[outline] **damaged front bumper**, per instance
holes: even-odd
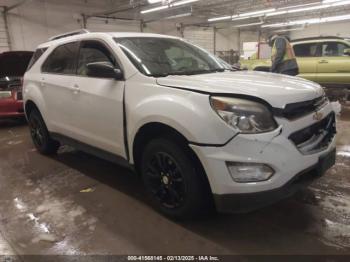
[[[301,187],[306,185],[321,175],[334,164],[336,140],[335,132],[330,129],[327,120],[333,113],[332,107],[329,103],[318,112],[318,116],[322,115],[323,119],[316,119],[313,113],[298,119],[291,121],[284,118],[276,119],[280,127],[273,132],[253,135],[240,134],[223,147],[203,147],[192,145],[193,149],[197,154],[201,161],[207,174],[218,210],[226,212],[235,212],[248,211],[269,204],[292,194]],[[258,182],[239,183],[234,181],[226,163],[257,163],[266,165],[272,168],[274,172],[267,180]],[[308,129],[309,132],[315,132],[315,138],[312,134],[296,142],[301,142],[302,148],[292,139],[293,135],[314,126],[318,127],[321,122],[326,122],[324,128],[329,128],[329,131],[324,132],[315,128]],[[300,149],[313,149],[306,152]]]

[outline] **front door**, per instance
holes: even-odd
[[[299,76],[306,79],[313,81],[317,81],[317,64],[318,58],[320,54],[320,48],[318,43],[303,43],[301,44],[295,44],[293,47],[297,60],[297,61],[299,68]]]
[[[344,49],[345,50],[350,48],[346,43],[334,41],[330,41],[322,44],[322,57],[319,58],[318,63],[318,79],[319,83],[324,84],[330,84],[341,85],[350,84],[350,56],[344,53]]]
[[[107,62],[112,64],[116,68],[120,68],[112,52],[105,43],[95,40],[90,40],[81,42],[75,81],[73,85],[72,99],[73,109],[71,113],[71,124],[73,132],[72,137],[79,141],[120,156],[125,157],[125,152],[123,136],[123,97],[125,82],[109,78],[88,77],[88,71],[87,64],[97,62]]]

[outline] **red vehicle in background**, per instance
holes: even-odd
[[[14,51],[12,52],[5,52],[0,54],[0,119],[9,118],[22,118],[24,115],[22,93],[22,79],[24,74],[33,55],[33,52],[25,51]]]

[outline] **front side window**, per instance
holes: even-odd
[[[225,68],[217,58],[209,53],[197,47],[179,39],[146,37],[129,37],[127,38],[116,38],[115,40],[126,55],[139,71],[144,74],[150,76],[184,75],[216,72],[225,70]]]
[[[293,46],[294,51],[296,56],[299,57],[316,57],[320,56],[320,45],[317,43],[308,43],[304,44],[297,44]]]
[[[114,67],[118,67],[115,59],[111,52],[103,44],[98,41],[85,41],[81,44],[78,62],[77,74],[83,76],[87,76],[88,69],[87,66],[90,63],[103,62],[112,64]]]
[[[79,42],[73,42],[75,43],[70,43],[62,45],[56,48],[49,56],[43,65],[42,70],[42,71],[46,73],[63,74],[75,74],[76,68],[76,58],[79,46]]]
[[[349,47],[342,43],[336,42],[327,42],[322,45],[322,55],[326,57],[335,56],[345,56],[344,51],[344,50],[349,48]]]

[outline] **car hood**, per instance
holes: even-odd
[[[278,108],[284,108],[287,104],[312,100],[323,95],[324,92],[321,86],[313,82],[297,77],[293,77],[277,74],[260,72],[239,71],[235,72],[228,72],[205,74],[180,76],[180,75],[169,76],[161,78],[157,78],[157,82],[159,85],[171,87],[187,89],[200,92],[211,93],[244,95],[257,97],[266,101],[273,107]]]

